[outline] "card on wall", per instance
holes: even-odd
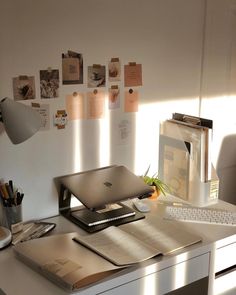
[[[105,95],[104,91],[99,91],[95,90],[92,92],[88,92],[87,95],[87,118],[90,119],[99,119],[104,118],[105,114]]]
[[[111,88],[109,88],[108,96],[109,100],[109,109],[116,109],[120,107],[120,91],[118,85],[112,85]]]
[[[63,84],[69,85],[70,84],[83,84],[83,59],[82,54],[71,51],[66,52],[68,53],[63,53],[62,56],[62,80]]]
[[[88,66],[88,86],[89,88],[104,87],[106,86],[106,67],[102,65],[95,64],[92,66]]]
[[[50,129],[49,112],[50,114],[49,108],[49,104],[42,104],[36,103],[32,103],[32,108],[36,110],[40,114],[42,122],[42,127],[40,127],[40,130],[48,130]]]
[[[134,89],[130,89],[127,91],[125,91],[125,95],[124,110],[126,112],[137,112],[138,110],[138,92],[133,90]]]
[[[108,72],[109,82],[120,81],[121,71],[121,64],[119,60],[119,58],[112,58],[108,65]]]
[[[13,80],[13,90],[14,100],[26,100],[35,99],[35,80],[33,76],[32,76],[20,75],[22,76],[14,77]]]
[[[57,110],[57,112],[54,116],[54,124],[57,128],[58,129],[64,129],[67,123],[67,115],[65,110]]]
[[[129,64],[124,66],[124,81],[125,87],[131,87],[138,86],[142,86],[142,66],[141,64],[137,64],[134,62],[130,62]]]
[[[40,90],[41,98],[54,98],[59,97],[59,70],[57,69],[53,69],[49,68],[46,70],[40,70]]]
[[[68,120],[74,120],[83,119],[85,118],[85,114],[84,107],[85,109],[85,104],[84,99],[85,101],[84,93],[81,93],[75,92],[71,95],[67,95],[66,98],[66,108],[68,116]]]

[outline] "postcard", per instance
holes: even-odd
[[[62,56],[62,83],[67,85],[72,84],[83,84],[83,58],[82,54],[71,51],[66,52],[68,53],[63,53]]]
[[[109,82],[120,81],[121,75],[121,64],[119,60],[119,58],[112,58],[108,65],[108,74]]]
[[[89,88],[104,87],[106,86],[106,67],[101,65],[95,65],[91,66],[88,66],[88,86]]]
[[[117,85],[113,85],[115,86],[111,86],[111,88],[109,88],[108,96],[109,100],[109,109],[116,109],[120,107],[120,91]]]
[[[30,76],[22,75],[23,76],[15,77],[13,79],[13,90],[14,100],[26,100],[35,99],[35,80],[34,76]]]
[[[40,90],[41,98],[54,98],[59,97],[59,70],[55,69],[54,70],[48,69],[46,70],[40,70]]]

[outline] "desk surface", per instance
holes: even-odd
[[[154,271],[158,271],[169,267],[184,260],[193,258],[211,251],[216,248],[220,248],[226,245],[236,243],[236,227],[191,223],[181,223],[184,228],[188,229],[202,237],[202,242],[185,248],[170,255],[151,259],[141,264],[130,267],[96,284],[77,292],[76,294],[87,295],[100,293],[139,278],[145,275],[151,274]],[[12,246],[0,251],[0,288],[8,295],[19,295],[32,294],[37,295],[41,294],[48,295],[64,295],[68,293],[33,270],[17,259],[14,254]],[[57,216],[46,220],[57,223],[57,225],[52,234],[75,232],[85,233],[84,231],[61,216]],[[151,204],[151,212],[146,214],[146,218],[153,214],[158,218],[162,218],[165,209],[165,205],[153,200],[144,200]],[[225,209],[236,212],[236,206],[231,205],[220,200],[219,203],[212,206],[213,207]]]

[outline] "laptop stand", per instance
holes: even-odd
[[[93,208],[89,209],[85,207],[81,208],[71,208],[71,193],[68,188],[61,184],[59,195],[59,213],[71,221],[79,226],[86,231],[92,233],[103,229],[113,225],[119,225],[135,221],[144,218],[145,216],[139,212],[121,203],[110,205],[110,209],[97,209],[97,210]]]

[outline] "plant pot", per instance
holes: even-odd
[[[156,186],[152,186],[152,187],[154,190],[153,194],[149,197],[149,199],[154,200],[158,198],[160,196],[161,192]]]

